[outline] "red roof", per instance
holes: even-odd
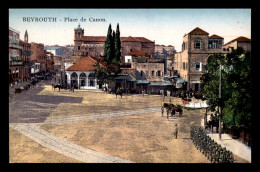
[[[153,41],[146,39],[148,38],[140,37],[134,37],[128,36],[130,37],[120,37],[121,42],[153,42]],[[84,36],[83,39],[84,41],[99,42],[105,42],[107,37],[105,36]]]
[[[133,37],[142,42],[154,42],[144,37]]]
[[[208,38],[213,39],[224,39],[224,38],[214,34],[215,35],[212,35]]]
[[[84,35],[83,40],[86,41],[101,42],[105,42],[107,37],[105,36],[85,36]]]
[[[252,42],[250,41],[252,40],[245,37],[241,36],[237,38],[233,40],[232,40],[225,44],[225,45],[230,43],[233,42],[237,41],[238,42]]]
[[[94,57],[88,56],[86,57],[85,57],[81,59],[75,64],[66,69],[66,71],[93,71],[95,70],[94,65],[99,61],[101,67],[104,67],[106,64],[101,57]],[[117,68],[117,66],[111,64],[110,66],[109,64],[110,67]]]
[[[85,57],[81,59],[75,64],[66,69],[66,71],[94,71],[95,68],[93,66],[98,62],[92,57],[88,56],[86,57]]]
[[[207,35],[210,33],[207,33],[207,32],[203,30],[198,27],[195,28],[195,29],[190,32],[189,33],[189,34],[194,35]]]

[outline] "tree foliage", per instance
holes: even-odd
[[[99,61],[94,65],[97,78],[103,83],[107,83],[109,80],[113,80],[120,72],[120,67],[119,69],[120,62],[120,58],[121,54],[120,49],[121,51],[121,42],[120,44],[117,42],[120,42],[120,37],[119,24],[117,25],[117,29],[116,33],[112,30],[111,25],[110,23],[108,29],[107,33],[107,37],[105,43],[104,54],[103,59],[99,59]],[[102,64],[102,65],[99,64],[103,63]]]
[[[201,86],[203,95],[207,98],[207,102],[209,105],[211,110],[215,110],[217,106],[222,109],[222,113],[221,117],[224,124],[227,128],[234,129],[251,129],[251,67],[250,52],[245,52],[242,48],[238,47],[238,49],[234,50],[230,53],[226,55],[220,54],[216,54],[209,56],[207,63],[205,67],[206,71],[203,75],[201,79],[202,83]],[[221,68],[221,98],[219,98],[220,72]]]
[[[121,46],[120,35],[119,24],[118,22],[115,36],[114,40],[115,42],[115,65],[119,66],[120,64],[121,50]]]

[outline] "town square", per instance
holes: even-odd
[[[232,36],[223,30],[197,23],[178,31],[182,34],[179,46],[167,42],[167,36],[149,36],[150,32],[164,34],[165,28],[154,26],[154,30],[142,31],[142,24],[138,23],[140,32],[131,26],[127,27],[126,18],[130,21],[139,14],[146,16],[150,21],[157,20],[156,15],[166,19],[171,15],[180,14],[184,11],[191,11],[199,17],[204,18],[202,10],[209,12],[209,17],[216,17],[219,13],[244,15],[245,20],[250,20],[250,9],[186,9],[179,10],[175,9],[77,9],[70,10],[40,9],[37,16],[34,9],[9,9],[9,155],[9,163],[197,163],[201,164],[220,163],[251,163],[251,147],[252,143],[250,102],[251,96],[250,83],[250,69],[251,45],[250,28],[245,27]],[[36,19],[31,19],[34,14],[39,18],[55,18],[55,21],[35,23]],[[56,27],[49,30],[39,32],[47,23]],[[62,28],[69,33],[70,37],[63,37]],[[39,29],[38,34],[43,34],[40,38],[35,34],[34,29]],[[53,31],[53,39],[44,35]],[[117,14],[122,14],[122,19],[115,19]],[[84,12],[87,20],[82,20]],[[173,33],[170,39],[176,39]],[[129,12],[134,14],[128,16]]]

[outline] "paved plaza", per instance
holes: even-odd
[[[203,154],[196,149],[191,140],[189,134],[190,125],[195,125],[199,126],[205,110],[201,109],[191,111],[185,110],[182,117],[175,116],[168,120],[165,115],[161,117],[161,104],[163,100],[162,96],[152,95],[123,95],[123,98],[116,98],[115,95],[104,93],[100,91],[85,91],[75,90],[74,93],[67,90],[53,91],[48,81],[44,81],[35,88],[23,92],[19,95],[14,96],[9,103],[9,142],[10,162],[58,162],[65,163],[69,162],[76,163],[148,163],[210,163]],[[179,134],[178,139],[173,139],[173,126],[176,122],[179,127]],[[248,162],[242,159],[235,155],[235,162]],[[176,104],[181,103],[177,97],[169,100]],[[169,101],[167,98],[163,101]]]

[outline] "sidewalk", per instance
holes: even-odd
[[[221,134],[221,140],[219,140],[219,133],[210,133],[206,135],[210,136],[213,139],[219,144],[223,147],[226,147],[226,149],[231,151],[231,152],[235,154],[241,158],[246,160],[250,162],[248,163],[251,163],[251,148],[242,143],[238,140],[236,139],[232,139],[232,137],[230,135],[226,134]],[[201,126],[205,127],[204,126],[204,119],[202,119],[201,124]]]
[[[219,144],[223,147],[226,147],[226,149],[231,151],[235,154],[241,158],[246,160],[250,162],[251,164],[251,148],[247,146],[239,141],[235,139],[231,139],[233,138],[229,135],[227,134],[221,134],[221,140],[219,140],[219,134],[217,133],[210,134],[212,133],[208,134],[206,135],[208,135],[213,139]]]

